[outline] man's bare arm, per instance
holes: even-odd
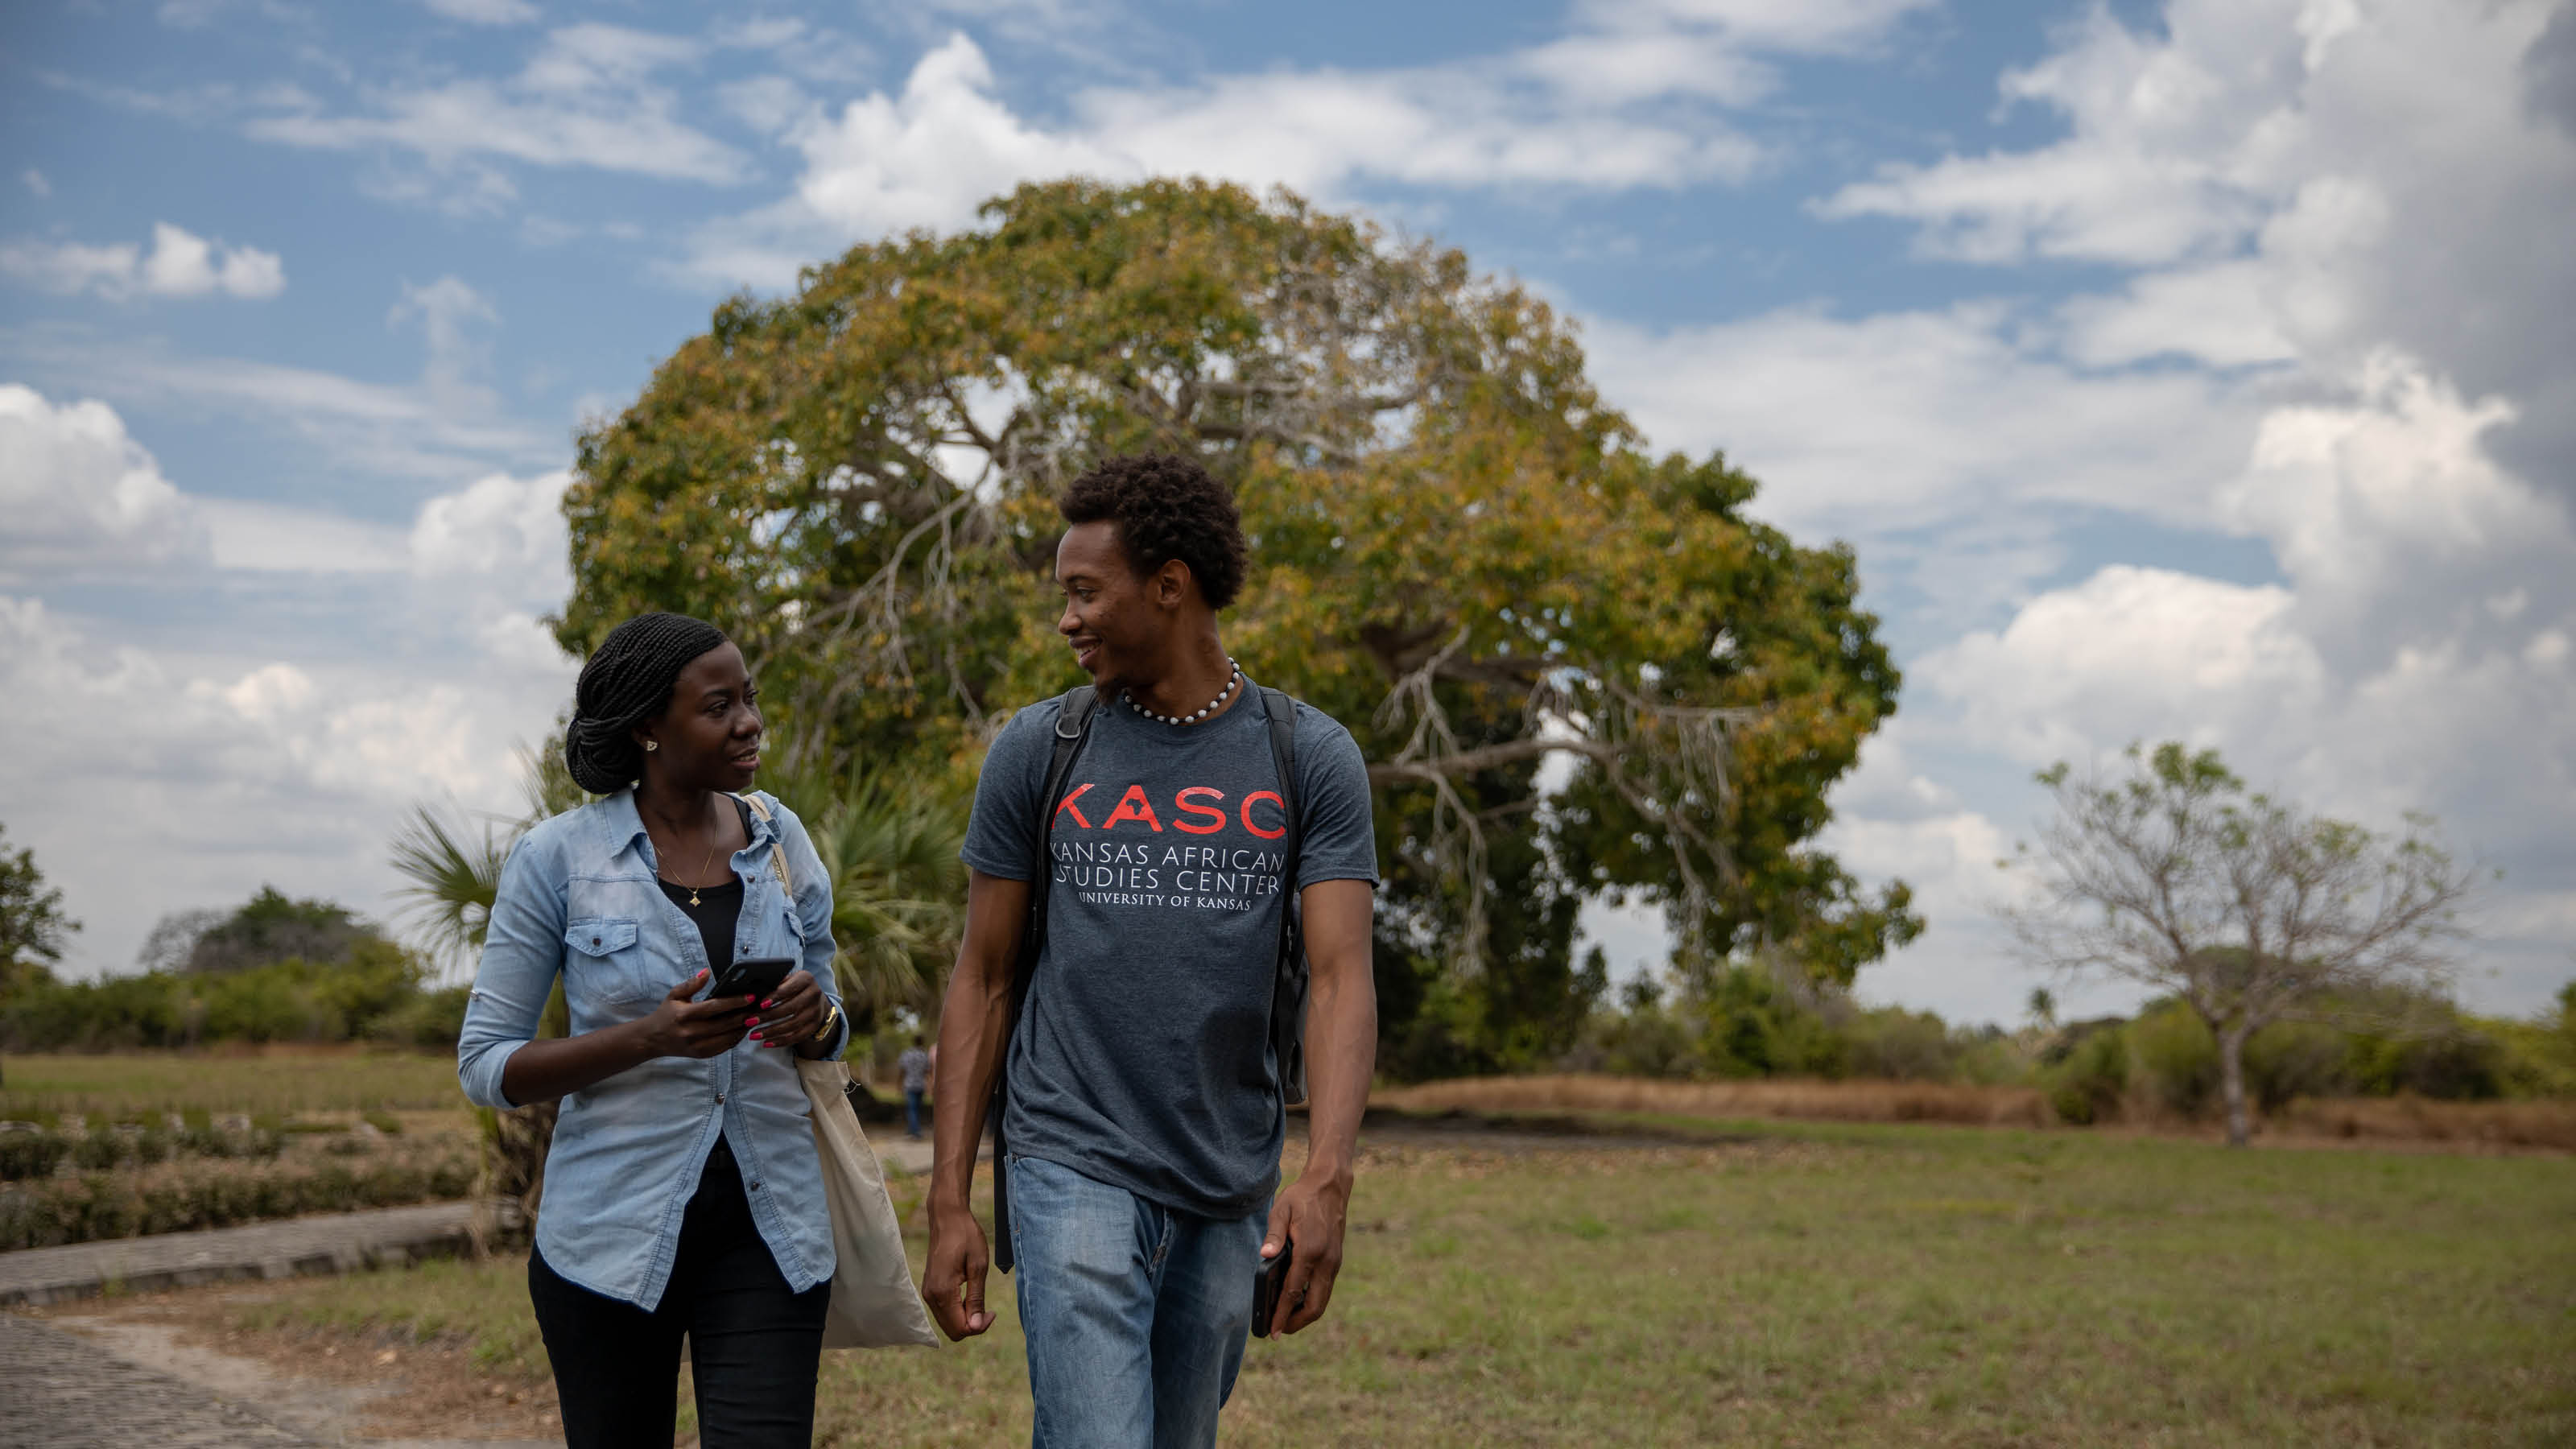
[[[1030,884],[971,870],[965,939],[944,998],[938,1044],[939,1069],[933,1084],[933,1167],[929,1198],[930,1242],[922,1292],[941,1328],[954,1340],[985,1332],[994,1318],[983,1306],[990,1246],[971,1209],[972,1180],[982,1129],[1003,1058],[1016,960],[1028,908]]]
[[[1295,1333],[1322,1317],[1328,1305],[1340,1264],[1358,1131],[1373,1077],[1377,1027],[1372,966],[1373,889],[1367,880],[1340,880],[1309,885],[1301,895],[1305,946],[1312,972],[1305,1046],[1309,1092],[1307,1163],[1297,1179],[1274,1203],[1262,1252],[1267,1259],[1293,1238],[1295,1251],[1272,1331]]]

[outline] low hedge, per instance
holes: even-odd
[[[153,1166],[175,1158],[272,1159],[279,1155],[282,1143],[279,1130],[272,1126],[233,1131],[207,1125],[191,1125],[172,1130],[121,1131],[97,1126],[77,1134],[44,1129],[0,1131],[0,1183],[50,1178],[65,1161],[79,1171],[101,1171],[133,1166]]]
[[[445,1155],[357,1164],[336,1162],[258,1169],[190,1164],[122,1173],[87,1172],[71,1178],[28,1182],[0,1190],[0,1251],[217,1227],[304,1215],[462,1198],[470,1194],[476,1169],[468,1149]]]

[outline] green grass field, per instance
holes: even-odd
[[[100,1112],[116,1118],[202,1109],[217,1113],[272,1114],[347,1112],[381,1108],[418,1110],[465,1107],[452,1055],[307,1048],[254,1055],[184,1055],[157,1052],[102,1055],[10,1055],[0,1061],[0,1120],[51,1121],[63,1114]]]
[[[2561,1445],[2576,1441],[2576,1161],[2321,1149],[2229,1152],[2199,1143],[2066,1132],[1736,1124],[1722,1143],[1521,1154],[1425,1146],[1372,1147],[1359,1185],[1348,1262],[1331,1319],[1294,1341],[1252,1344],[1224,1432],[1229,1445],[1807,1444]],[[1004,1291],[997,1330],[967,1345],[828,1358],[818,1443],[984,1446],[1026,1439],[1022,1346]],[[251,1321],[460,1335],[496,1376],[542,1375],[518,1261],[296,1283],[244,1313]]]

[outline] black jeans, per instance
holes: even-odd
[[[533,1251],[528,1275],[535,1314],[556,1378],[567,1446],[578,1449],[621,1449],[672,1442],[676,1415],[676,1376],[683,1335],[688,1339],[702,1449],[803,1449],[810,1444],[821,1339],[830,1293],[828,1281],[800,1294],[790,1289],[756,1227],[736,1160],[720,1139],[685,1212],[673,1272],[659,1306],[651,1311],[593,1292],[559,1276]]]

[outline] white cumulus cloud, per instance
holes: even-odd
[[[49,704],[0,719],[0,797],[9,801],[12,836],[31,845],[87,929],[73,941],[73,971],[124,970],[151,924],[166,910],[236,903],[268,880],[382,914],[393,906],[385,843],[413,801],[456,799],[486,809],[516,807],[518,745],[542,735],[571,677],[562,660],[450,656],[381,666],[101,644],[100,630],[29,599],[0,594],[0,691]],[[77,742],[63,737],[62,719],[79,721]]]
[[[1905,709],[1839,791],[1831,844],[1867,875],[1904,874],[1932,914],[1932,931],[1863,986],[1990,1017],[2012,1016],[2021,992],[1982,913],[2001,888],[1983,848],[2026,831],[2040,802],[2027,772],[2052,760],[2105,761],[2130,741],[2175,738],[2216,747],[2257,783],[2377,827],[2429,809],[2470,856],[2505,869],[2474,924],[2470,999],[2514,1010],[2540,1002],[2563,981],[2575,855],[2556,823],[2576,811],[2576,526],[2576,361],[2565,322],[2576,306],[2576,69],[2576,13],[2557,0],[2506,0],[2467,9],[2439,0],[2171,0],[2151,15],[2095,7],[2042,60],[2002,78],[2005,100],[2063,120],[2055,140],[1889,164],[1817,204],[1826,219],[1892,218],[1911,227],[1920,255],[1978,269],[1990,296],[1946,309],[1841,317],[1819,307],[1700,328],[1589,327],[1595,376],[1660,444],[1722,449],[1766,484],[1757,508],[1801,532],[1854,539],[1872,594],[1909,633]],[[2070,300],[2065,261],[2111,273]]]
[[[182,494],[162,473],[154,457],[128,434],[122,419],[105,402],[83,400],[56,405],[24,385],[0,384],[0,579],[59,572],[95,572],[161,564],[205,550],[205,536]]]
[[[873,91],[830,110],[779,84],[733,88],[726,97],[737,113],[771,120],[805,163],[791,197],[701,230],[688,269],[704,279],[783,286],[813,256],[864,237],[972,225],[980,203],[1025,181],[1081,175],[1121,181],[1151,175],[1196,175],[1338,199],[1373,188],[1550,189],[1598,193],[1740,182],[1760,172],[1767,155],[1726,114],[1776,87],[1770,56],[1852,54],[1887,35],[1921,0],[1845,0],[1803,7],[1752,0],[1660,0],[1580,6],[1569,33],[1534,45],[1412,67],[1287,69],[1214,75],[1175,84],[1096,85],[1075,93],[1062,116],[1036,116],[1010,101],[981,45],[957,31],[922,55],[897,91]]]
[[[67,294],[93,292],[113,301],[141,296],[191,298],[220,294],[249,301],[273,298],[285,289],[285,275],[279,255],[251,247],[212,242],[168,222],[157,223],[149,250],[132,243],[100,245],[22,241],[0,246],[0,271],[45,290]]]
[[[423,505],[411,530],[408,545],[412,570],[420,576],[500,575],[517,594],[541,603],[558,603],[569,589],[568,538],[560,497],[571,478],[567,472],[558,471],[522,478],[495,473]]]

